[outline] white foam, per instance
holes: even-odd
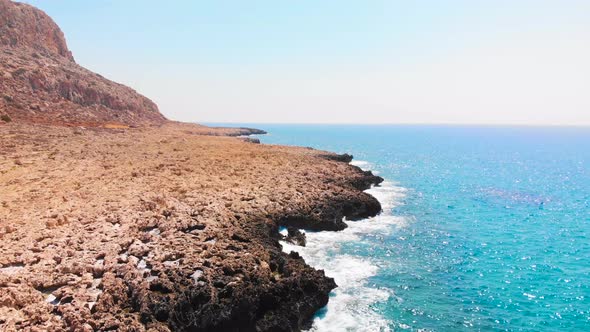
[[[392,215],[391,209],[400,204],[400,201],[405,197],[407,189],[402,187],[399,187],[396,183],[388,181],[384,181],[380,186],[373,187],[365,191],[366,192],[373,196],[381,203],[383,211],[382,215],[387,216]]]
[[[359,167],[364,170],[368,170],[368,167],[369,169],[371,165],[368,161],[358,160],[354,160],[349,163],[349,164],[355,166]]]
[[[286,227],[281,227],[279,231],[280,234],[284,236],[287,236],[288,235],[288,231]]]
[[[391,322],[380,315],[371,308],[374,303],[386,301],[392,294],[391,290],[374,288],[368,285],[368,279],[378,273],[378,262],[369,257],[349,255],[342,252],[341,247],[343,243],[363,241],[363,236],[370,235],[383,235],[393,232],[396,228],[403,227],[406,223],[405,218],[392,215],[392,208],[399,204],[407,191],[391,182],[385,182],[380,185],[365,191],[379,200],[383,208],[383,213],[375,217],[357,221],[347,221],[348,228],[339,232],[306,232],[307,243],[305,248],[281,241],[285,252],[297,251],[310,266],[324,270],[327,276],[333,277],[338,286],[333,292],[324,315],[315,319],[310,330],[315,332],[334,331],[390,331]],[[357,165],[369,165],[368,162],[356,161]]]

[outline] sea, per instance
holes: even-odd
[[[590,331],[590,127],[529,127],[386,125],[293,125],[247,124],[269,132],[259,137],[263,143],[304,146],[354,155],[353,164],[382,176],[386,180],[382,185],[366,190],[381,201],[383,212],[375,218],[347,222],[348,228],[340,232],[306,232],[307,246],[301,247],[283,243],[284,251],[298,251],[309,264],[334,278],[338,286],[332,293],[328,305],[317,313],[310,331]]]

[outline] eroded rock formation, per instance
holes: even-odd
[[[0,0],[0,116],[15,121],[21,121],[63,125],[105,126],[109,127],[135,126],[161,124],[165,119],[152,101],[128,87],[111,81],[76,64],[72,55],[68,49],[63,33],[50,17],[38,9],[26,4],[13,2],[9,0]]]

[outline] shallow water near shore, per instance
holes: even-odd
[[[333,292],[327,307],[318,313],[311,331],[341,331],[366,329],[380,331],[389,329],[389,322],[372,308],[375,303],[386,301],[393,293],[387,288],[372,287],[368,282],[369,278],[376,276],[379,270],[380,261],[361,252],[375,250],[375,244],[383,240],[383,235],[391,232],[396,228],[405,226],[404,218],[391,215],[391,209],[404,195],[405,190],[387,181],[379,186],[366,191],[377,198],[384,208],[384,213],[376,217],[354,222],[349,222],[349,228],[339,232],[306,232],[307,243],[305,247],[296,246],[286,242],[281,242],[284,252],[296,251],[312,266],[324,269],[327,275],[334,278],[338,286]]]
[[[338,282],[327,307],[319,312],[314,322],[313,331],[385,331],[389,330],[432,331],[490,330],[531,331],[590,330],[590,128],[477,127],[459,126],[386,126],[290,125],[247,124],[268,131],[269,135],[260,136],[263,143],[306,146],[343,153],[352,153],[358,166],[376,171],[390,183],[382,186],[395,195],[380,198],[384,204],[383,215],[372,220],[349,222],[350,228],[340,233],[326,232],[308,234],[309,245],[305,248],[285,248],[299,251],[310,265],[323,269]]]

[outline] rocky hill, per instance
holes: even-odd
[[[314,313],[328,302],[330,291],[337,286],[332,278],[306,264],[296,252],[283,253],[280,239],[305,246],[305,236],[296,228],[339,231],[346,227],[345,221],[377,215],[382,210],[379,201],[362,191],[384,180],[349,163],[353,157],[305,148],[258,144],[256,139],[226,137],[265,133],[252,128],[216,128],[165,120],[154,103],[129,88],[106,79],[76,64],[59,27],[44,13],[28,5],[0,0],[0,331],[298,331],[309,326]],[[289,228],[286,238],[278,232],[281,226]]]
[[[29,5],[8,0],[0,0],[0,118],[1,122],[16,121],[78,126],[113,127],[138,126],[160,124],[166,120],[155,103],[128,87],[111,81],[76,64],[72,55],[67,46],[63,33],[51,18],[40,10]]]

